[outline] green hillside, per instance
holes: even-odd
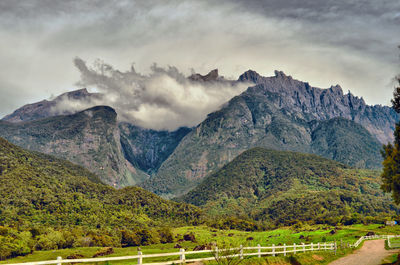
[[[128,187],[119,190],[101,183],[97,177],[82,167],[73,164],[50,156],[31,152],[15,146],[0,137],[0,259],[5,257],[23,254],[23,250],[64,248],[78,246],[117,246],[146,244],[160,242],[166,233],[157,231],[164,226],[172,226],[188,224],[197,224],[201,216],[200,209],[190,205],[168,201],[138,187]],[[7,245],[11,251],[7,252]],[[25,246],[22,250],[19,246]]]
[[[217,217],[235,216],[243,219],[254,220],[271,225],[280,225],[291,224],[301,221],[315,223],[330,223],[330,224],[359,222],[363,220],[376,221],[399,212],[399,208],[394,205],[389,196],[384,195],[380,190],[380,180],[378,171],[353,169],[343,164],[314,155],[283,151],[277,151],[261,148],[253,148],[241,154],[231,162],[215,173],[205,178],[201,184],[178,200],[187,202],[202,207],[210,216]]]

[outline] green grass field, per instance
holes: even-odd
[[[383,227],[380,225],[357,225],[337,227],[322,225],[317,225],[311,226],[306,225],[302,226],[295,226],[268,231],[258,232],[248,232],[233,230],[219,230],[204,226],[175,228],[173,231],[177,239],[182,238],[183,234],[194,233],[197,242],[184,241],[166,244],[159,244],[141,247],[141,251],[145,254],[172,252],[177,252],[180,250],[173,247],[177,243],[190,252],[195,246],[208,243],[214,242],[221,246],[257,246],[257,244],[264,246],[278,245],[284,243],[288,245],[305,243],[330,242],[336,241],[339,249],[336,256],[332,251],[299,254],[294,257],[302,264],[326,264],[335,259],[352,251],[346,248],[347,244],[354,243],[359,237],[364,235],[368,232],[373,232],[377,234],[400,234],[400,226],[390,227]],[[80,254],[87,258],[91,258],[101,247],[89,247],[85,248],[66,249],[47,251],[36,251],[26,256],[7,260],[0,262],[0,264],[38,261],[43,260],[54,260],[59,256],[65,258],[72,254]],[[244,261],[244,265],[249,262],[252,264],[290,264],[290,257],[278,256],[280,257],[264,257],[260,259],[255,257]],[[138,247],[128,247],[126,248],[114,248],[114,253],[108,257],[137,255]],[[175,260],[180,257],[158,258],[144,259],[144,262],[151,262],[171,260]],[[108,264],[135,264],[137,260],[128,260],[130,261],[113,262]],[[202,257],[198,255],[187,255],[186,259]]]

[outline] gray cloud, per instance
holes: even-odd
[[[279,0],[183,1],[142,1],[72,0],[68,1],[54,0],[33,0],[29,1],[5,0],[0,2],[0,59],[3,64],[1,78],[3,83],[11,84],[20,93],[7,99],[8,109],[0,109],[1,115],[12,111],[11,107],[70,90],[72,85],[79,79],[80,74],[70,62],[76,56],[92,61],[99,57],[120,69],[128,69],[134,61],[141,76],[155,74],[151,67],[154,61],[162,66],[173,65],[187,75],[192,67],[203,73],[217,67],[223,75],[235,78],[247,69],[253,69],[265,75],[271,75],[275,69],[282,70],[298,79],[308,81],[315,86],[326,87],[339,83],[344,89],[348,89],[371,104],[388,104],[392,94],[393,86],[392,79],[399,72],[397,46],[400,42],[400,3],[396,0],[372,1],[362,0],[314,1]],[[159,102],[153,106],[163,107],[163,96],[152,96],[151,100]],[[0,92],[10,88],[0,85]]]
[[[89,101],[69,100],[67,97],[60,101],[53,110],[56,113],[62,113],[73,110],[81,110],[96,105],[109,105],[116,109],[120,119],[148,128],[174,130],[182,126],[195,126],[205,118],[207,114],[216,110],[224,103],[234,96],[244,91],[251,84],[239,83],[223,79],[207,82],[191,81],[175,67],[170,66],[166,68],[152,65],[149,74],[143,75],[135,71],[133,67],[129,70],[123,72],[115,69],[110,65],[97,60],[90,69],[81,58],[77,58],[73,61],[81,74],[81,80],[78,85],[93,88],[104,95],[101,99],[93,99]]]

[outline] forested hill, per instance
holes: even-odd
[[[277,151],[261,148],[253,148],[243,153],[215,173],[205,178],[201,184],[178,200],[194,204],[203,207],[210,216],[235,216],[247,219],[282,225],[303,221],[332,224],[358,222],[362,219],[378,220],[383,216],[398,213],[400,209],[395,206],[390,197],[380,192],[380,180],[379,171],[354,169],[343,164],[314,155],[285,151]]]
[[[28,151],[11,144],[0,137],[0,225],[4,226],[35,227],[39,226],[56,228],[79,226],[90,228],[129,228],[159,225],[180,224],[190,224],[197,223],[200,217],[200,210],[196,207],[185,204],[168,201],[138,187],[133,187],[117,189],[101,183],[97,177],[82,167],[78,166],[66,161],[42,154]]]

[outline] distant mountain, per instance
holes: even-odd
[[[380,190],[380,181],[379,172],[368,170],[353,169],[343,164],[314,155],[283,151],[277,151],[261,148],[253,148],[243,153],[219,170],[204,179],[198,186],[178,200],[187,202],[202,207],[207,214],[212,217],[236,216],[242,218],[283,225],[299,221],[305,221],[321,223],[344,223],[360,217],[364,218],[368,216],[377,217],[389,216],[400,212],[399,207],[395,206],[390,197]]]
[[[295,80],[281,72],[276,72],[274,77],[262,77],[253,71],[249,71],[240,76],[239,81],[254,82],[255,84],[240,95],[233,98],[218,111],[209,114],[207,118],[188,134],[184,137],[170,157],[161,165],[157,173],[140,185],[158,194],[168,197],[180,195],[185,193],[196,186],[205,177],[229,162],[243,151],[253,147],[264,147],[279,150],[289,150],[307,153],[315,153],[353,166],[371,168],[380,168],[381,157],[379,152],[381,145],[377,138],[383,141],[390,140],[398,116],[391,108],[379,106],[367,106],[363,100],[350,94],[344,95],[340,87],[336,86],[326,89],[312,87],[307,83]]]
[[[5,138],[9,141],[24,148],[54,155],[60,158],[66,159],[83,166],[87,168],[98,175],[104,183],[118,187],[137,184],[148,177],[145,173],[140,170],[135,168],[125,159],[120,142],[120,133],[117,121],[117,114],[112,108],[104,106],[98,106],[70,115],[64,115],[51,117],[27,122],[13,123],[0,121],[0,136]]]
[[[5,116],[2,120],[5,121],[14,122],[31,121],[40,119],[59,115],[72,114],[76,113],[76,109],[72,110],[67,108],[60,109],[59,105],[62,101],[66,100],[74,102],[83,102],[88,103],[94,100],[101,99],[102,95],[98,93],[89,93],[86,88],[81,89],[65,93],[58,96],[53,100],[45,100],[38,102],[26,105],[16,110],[11,114]]]
[[[172,224],[192,224],[198,222],[201,214],[199,209],[190,205],[168,201],[138,187],[129,187],[118,190],[102,183],[95,175],[82,167],[51,156],[25,150],[10,143],[0,137],[0,226],[18,226],[23,229],[44,227],[47,229],[51,227],[59,229],[81,226],[86,228],[107,229],[114,232],[116,228],[125,229],[135,227],[143,228],[148,226]]]

